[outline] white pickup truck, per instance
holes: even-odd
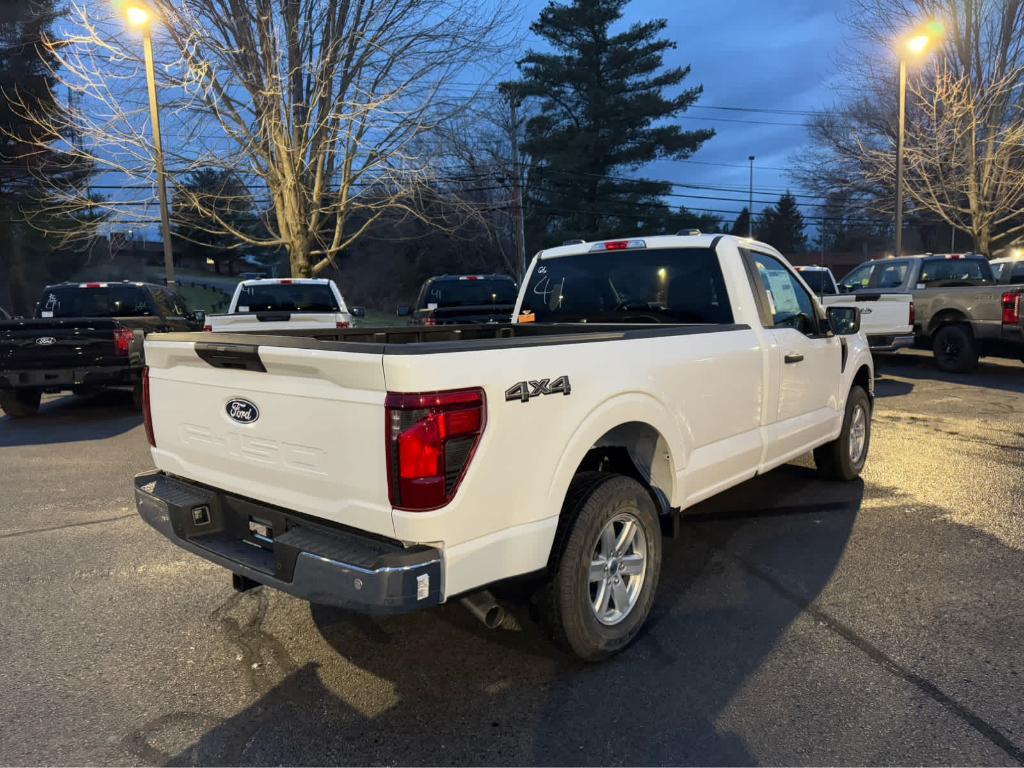
[[[222,333],[254,332],[265,333],[278,331],[338,329],[353,327],[353,318],[363,315],[360,308],[349,310],[335,282],[329,279],[293,278],[243,280],[237,285],[226,314],[206,315],[205,330]]]
[[[912,346],[915,341],[914,329],[915,315],[913,296],[909,293],[868,293],[843,295],[830,268],[818,266],[797,266],[797,270],[808,285],[817,295],[824,306],[857,306],[861,311],[861,330],[867,338],[873,353],[886,353]]]
[[[519,293],[513,324],[355,329],[283,336],[184,334],[149,335],[146,342],[145,424],[156,468],[135,478],[137,508],[144,519],[178,545],[233,572],[236,589],[266,584],[308,600],[369,612],[402,612],[461,598],[489,626],[500,622],[502,609],[485,589],[512,576],[535,575],[539,613],[554,639],[586,660],[602,659],[631,643],[651,609],[661,566],[663,530],[670,532],[680,510],[813,450],[821,474],[846,481],[859,476],[869,449],[874,367],[855,307],[824,309],[782,256],[767,245],[728,236],[663,236],[573,245],[543,251],[534,258]]]

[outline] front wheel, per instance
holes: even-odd
[[[654,503],[646,488],[634,479],[616,474],[586,472],[575,477],[567,496],[556,540],[549,580],[540,594],[542,616],[548,632],[559,645],[587,661],[600,661],[624,649],[635,639],[651,610],[659,576],[662,556],[661,530]]]
[[[868,454],[871,432],[871,405],[869,397],[862,387],[855,385],[850,391],[847,401],[842,430],[838,438],[814,450],[814,458],[819,474],[828,479],[849,481],[857,478],[861,474]]]
[[[35,415],[39,410],[42,394],[40,390],[21,389],[17,390],[8,390],[0,393],[0,408],[11,418],[23,418]]]

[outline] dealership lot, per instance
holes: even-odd
[[[131,499],[131,475],[151,465],[140,419],[117,393],[88,400],[52,398],[36,420],[0,420],[0,638],[6,696],[0,698],[0,761],[6,764],[247,763],[523,764],[768,763],[1020,764],[1024,758],[1024,367],[1013,361],[989,361],[969,377],[939,375],[928,356],[912,354],[882,368],[871,456],[862,482],[840,485],[818,481],[805,462],[784,467],[697,508],[668,548],[655,613],[638,644],[608,663],[589,667],[557,652],[520,607],[514,627],[489,632],[456,603],[428,613],[383,619],[351,615],[262,589],[236,595],[225,572],[173,546],[138,520]]]

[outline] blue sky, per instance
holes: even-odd
[[[848,36],[840,17],[850,6],[841,0],[690,0],[684,3],[667,0],[634,0],[627,6],[623,24],[655,18],[667,18],[666,35],[678,45],[666,58],[666,64],[692,66],[687,85],[702,84],[705,92],[698,104],[704,107],[741,107],[780,110],[818,110],[833,103],[837,75],[836,58]],[[693,157],[694,163],[659,162],[644,171],[645,175],[677,182],[748,188],[748,155],[755,155],[755,190],[765,191],[754,199],[774,197],[787,186],[793,186],[783,171],[808,143],[804,117],[766,113],[732,112],[693,107],[680,121],[687,127],[713,127],[718,133]],[[738,212],[745,203],[675,198],[692,209],[711,208]],[[542,0],[523,2],[523,23],[526,28],[547,3]],[[742,193],[693,191],[697,194],[726,197],[747,197]],[[525,47],[541,48],[537,40],[527,33]],[[792,125],[753,124],[734,120],[796,124]],[[806,206],[805,213],[814,216],[820,209]],[[755,202],[755,210],[765,207]]]

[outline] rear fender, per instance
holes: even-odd
[[[632,392],[622,394],[599,405],[583,420],[570,438],[549,484],[549,499],[562,501],[565,497],[571,482],[583,460],[594,447],[611,444],[605,438],[611,433],[630,429],[625,425],[645,425],[656,431],[658,437],[654,445],[646,444],[639,450],[643,455],[630,456],[638,466],[647,465],[649,480],[665,498],[669,506],[678,506],[679,491],[675,482],[681,463],[689,453],[685,425],[681,425],[660,401],[644,393]]]

